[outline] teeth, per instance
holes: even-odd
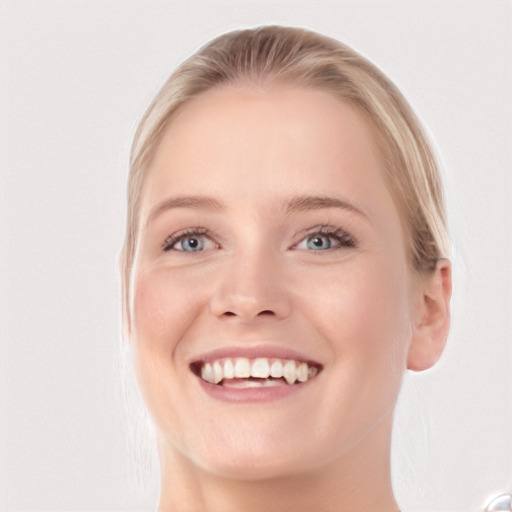
[[[261,387],[263,386],[259,383],[260,382],[247,380],[247,381],[241,381],[238,387],[243,388],[252,388]]]
[[[251,360],[247,358],[226,358],[205,363],[201,367],[201,378],[206,381],[213,384],[219,384],[225,379],[230,380],[222,384],[243,388],[248,387],[255,387],[283,385],[283,380],[273,380],[268,378],[279,379],[284,378],[289,385],[293,385],[296,381],[302,383],[318,374],[318,368],[310,366],[306,363],[293,360],[289,360],[262,358]],[[251,378],[261,379],[261,381],[241,380]]]
[[[308,380],[308,366],[306,363],[302,363],[298,366],[296,374],[297,376],[297,380],[300,382],[304,382]]]
[[[201,370],[201,378],[206,381],[211,383],[215,383],[214,380],[214,375],[212,365],[209,363],[205,363],[207,364],[204,364]]]
[[[264,379],[257,381],[258,380],[235,379],[229,379],[222,384],[226,387],[237,388],[247,388],[268,387],[272,387],[284,385],[282,382],[276,380]]]
[[[231,359],[226,359],[224,362],[223,370],[224,376],[224,378],[228,378],[231,379],[235,377],[235,371],[233,363]]]
[[[251,366],[251,376],[258,378],[265,378],[265,379],[269,377],[270,370],[268,360],[264,358],[260,358],[255,360],[254,360]]]
[[[219,361],[215,361],[213,364],[214,383],[216,384],[220,382],[223,378],[223,369]]]
[[[283,369],[284,377],[286,380],[288,384],[293,384],[297,378],[296,366],[295,361],[291,360],[288,360],[285,364]]]
[[[267,379],[262,381],[264,387],[273,387],[282,385],[280,381]]]
[[[283,365],[281,361],[279,360],[275,360],[272,364],[270,368],[270,376],[275,378],[279,378],[283,377]]]
[[[236,360],[234,370],[235,368],[235,377],[238,378],[247,378],[251,376],[251,372],[250,363],[248,359],[246,358],[237,358]]]

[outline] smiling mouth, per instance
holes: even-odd
[[[298,385],[304,383],[313,378],[321,371],[321,366],[303,361],[291,359],[269,358],[260,357],[253,359],[242,357],[236,358],[223,358],[210,361],[198,361],[190,365],[191,370],[199,377],[208,383],[226,387],[245,388],[264,387],[284,385]]]

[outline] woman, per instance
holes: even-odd
[[[442,188],[433,152],[414,114],[394,85],[368,61],[339,42],[300,28],[263,27],[225,34],[198,51],[170,77],[142,119],[133,144],[129,185],[128,223],[123,258],[125,320],[138,384],[156,430],[161,473],[159,510],[225,512],[273,510],[308,511],[399,510],[392,490],[389,465],[393,413],[405,369],[420,371],[431,367],[440,357],[448,334],[451,275]]]

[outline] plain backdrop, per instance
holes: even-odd
[[[512,489],[512,72],[512,2],[494,0],[362,1],[290,0],[111,1],[79,0],[0,1],[0,490],[0,510],[155,510],[155,485],[140,490],[128,446],[116,359],[120,336],[116,261],[123,237],[128,153],[135,127],[150,100],[176,65],[212,37],[231,29],[270,23],[306,26],[342,40],[370,58],[398,84],[428,127],[444,160],[450,226],[454,242],[455,285],[452,329],[445,354],[437,367],[422,374],[407,374],[397,412],[393,474],[398,499],[404,511],[480,511],[489,497]]]

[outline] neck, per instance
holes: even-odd
[[[247,481],[222,477],[199,467],[178,451],[166,446],[164,442],[159,443],[162,476],[159,512],[252,512],[264,510],[303,512],[314,510],[320,512],[376,511],[383,512],[395,512],[399,510],[392,492],[390,472],[390,455],[391,421],[384,422],[341,459],[337,459],[324,466],[310,471],[273,478]]]

